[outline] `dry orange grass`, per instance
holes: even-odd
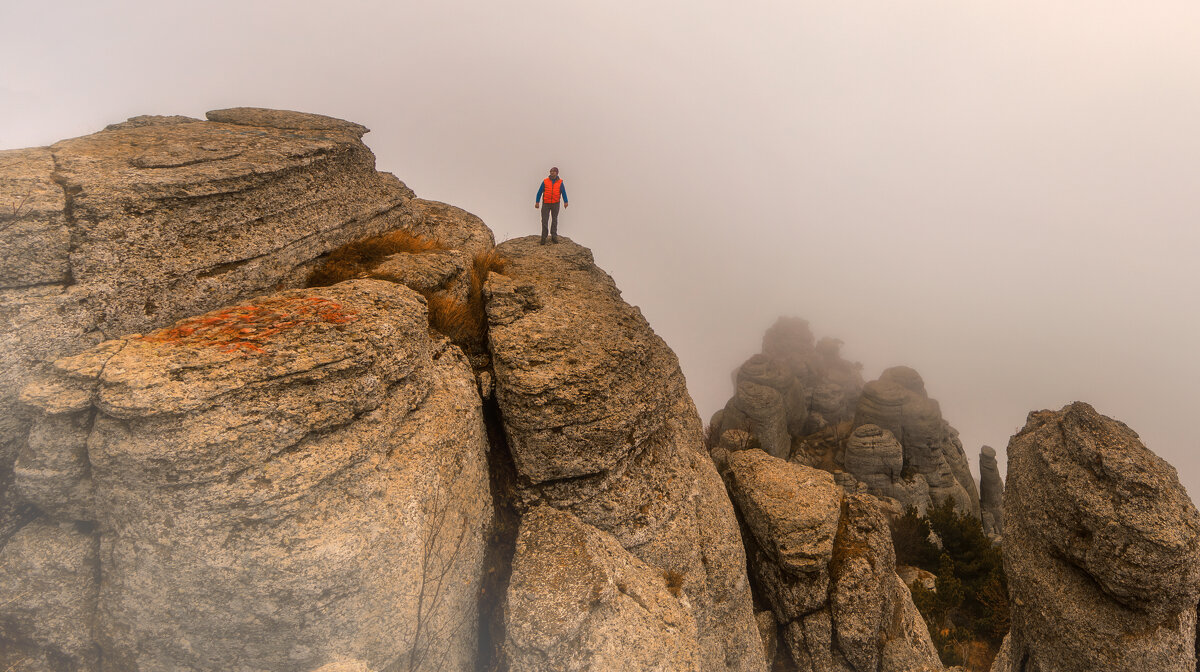
[[[483,286],[490,272],[503,272],[509,262],[494,248],[476,255],[468,272],[469,288],[466,303],[440,293],[426,293],[431,327],[447,336],[467,352],[481,352],[486,349],[486,316]]]
[[[310,275],[306,286],[311,287],[328,286],[347,280],[363,277],[390,255],[404,252],[411,253],[421,253],[445,248],[438,241],[418,235],[406,230],[400,229],[377,236],[349,243],[331,252],[324,262]]]

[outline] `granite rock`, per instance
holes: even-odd
[[[1002,500],[1004,485],[999,473],[995,450],[989,446],[982,446],[979,461],[980,483],[980,498],[981,514],[985,532],[996,537],[1003,534],[1003,515]]]
[[[668,574],[635,558],[613,537],[581,521],[570,514],[543,505],[524,514],[517,543],[505,614],[506,632],[505,649],[510,670],[517,672],[625,669],[696,671],[702,670],[696,624],[679,590],[680,577]]]
[[[702,670],[763,670],[766,664],[753,612],[737,522],[723,484],[703,446],[702,428],[674,354],[653,332],[639,311],[623,301],[611,278],[594,265],[590,251],[560,236],[560,244],[541,246],[536,237],[509,240],[496,249],[511,262],[503,275],[492,274],[486,286],[489,342],[495,373],[495,395],[518,475],[518,507],[525,512],[542,505],[557,508],[610,535],[643,563],[681,577],[681,598],[695,621]]]
[[[1005,523],[1003,549],[1010,596],[1012,622],[1006,662],[993,669],[999,672],[1192,671],[1196,669],[1196,607],[1200,593],[1200,516],[1178,479],[1175,469],[1145,447],[1132,429],[1100,414],[1086,403],[1076,402],[1059,411],[1031,412],[1026,426],[1008,443],[1008,482],[1003,496]]]
[[[77,484],[58,498],[85,491],[90,495],[74,503],[37,495],[52,504],[47,515],[90,520],[102,580],[92,623],[106,665],[118,669],[310,669],[341,660],[360,660],[374,668],[472,669],[476,652],[476,600],[490,510],[483,415],[470,367],[458,349],[430,335],[422,297],[396,284],[363,279],[320,289],[287,291],[182,321],[169,328],[114,341],[56,362],[52,371],[27,387],[22,398],[40,412],[35,427],[70,420],[69,441],[29,441],[29,451],[51,453],[19,459],[17,491],[44,494],[53,481]],[[86,479],[72,471],[80,426],[86,427]]]
[[[916,611],[907,588],[897,575],[888,522],[873,496],[846,495],[829,472],[777,459],[759,450],[746,450],[729,454],[729,486],[747,530],[748,562],[759,593],[770,603],[794,663],[801,671],[890,672],[942,668],[920,615]]]

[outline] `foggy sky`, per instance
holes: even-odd
[[[1200,441],[1189,417],[1200,403],[1200,357],[1197,353],[1200,232],[1200,4],[1193,0],[1062,2],[815,2],[459,2],[6,2],[0,5],[0,148],[34,146],[89,133],[137,114],[186,114],[242,104],[322,113],[364,123],[380,169],[393,172],[423,197],[452,203],[480,215],[501,240],[538,232],[533,196],[549,165],[559,165],[573,206],[562,213],[561,232],[587,247],[678,355],[704,420],[731,396],[730,371],[760,348],[762,332],[781,314],[806,317],[816,334],[845,340],[843,355],[862,362],[868,381],[893,364],[914,366],[960,435],[974,466],[983,443],[1002,450],[1030,411],[1082,400],[1133,427],[1151,449],[1175,465],[1191,494],[1200,492]]]

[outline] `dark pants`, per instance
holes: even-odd
[[[547,228],[548,224],[548,220],[552,220],[549,231],[552,236],[557,237],[557,222],[560,203],[543,203],[541,207],[541,215],[542,237],[543,241],[547,236],[548,232]]]

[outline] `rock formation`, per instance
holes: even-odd
[[[475,598],[482,569],[484,535],[491,516],[482,410],[470,367],[458,350],[430,337],[423,298],[400,285],[365,279],[322,289],[286,291],[177,323],[170,328],[104,343],[89,351],[56,361],[51,372],[25,388],[23,399],[38,410],[29,440],[15,463],[15,490],[44,513],[41,521],[21,528],[0,555],[0,577],[33,573],[49,585],[36,599],[71,607],[53,610],[14,640],[34,657],[71,659],[74,669],[93,669],[97,647],[107,669],[312,669],[340,659],[361,659],[378,670],[416,660],[416,669],[473,669],[475,651]],[[35,609],[24,606],[20,586],[0,578],[0,616],[19,620]]]
[[[762,448],[773,456],[830,471],[847,492],[864,492],[883,498],[894,514],[915,506],[922,514],[933,504],[950,497],[961,510],[980,516],[978,492],[956,431],[943,419],[938,403],[928,397],[921,376],[906,366],[885,370],[879,379],[863,385],[859,365],[840,358],[840,341],[827,338],[815,343],[806,321],[782,317],[764,336],[763,352],[750,358],[735,372],[735,396],[711,419],[711,436],[716,438],[733,429],[749,431]]]
[[[859,365],[842,359],[839,353],[840,341],[826,338],[816,343],[806,321],[796,318],[781,318],[764,336],[762,353],[751,357],[735,374],[735,395],[712,421],[716,437],[731,429],[752,431],[769,454],[786,459],[791,454],[792,438],[803,436],[851,417],[856,399],[863,384]]]
[[[729,453],[725,461],[731,492],[748,529],[748,562],[760,593],[767,599],[782,630],[783,638],[799,671],[894,672],[943,669],[921,616],[914,607],[908,589],[897,575],[888,524],[872,496],[846,495],[828,472],[784,461],[753,449]]]
[[[983,446],[980,453],[979,463],[980,479],[980,496],[981,516],[985,532],[993,536],[1003,535],[1003,519],[1002,500],[1004,484],[1000,476],[995,450],[989,446]]]
[[[855,411],[854,426],[871,424],[889,432],[903,447],[905,480],[923,479],[927,485],[931,503],[938,503],[949,496],[961,510],[979,515],[979,495],[957,432],[943,419],[938,402],[929,398],[920,375],[910,367],[892,367],[864,387]]]
[[[1175,469],[1144,447],[1133,430],[1078,401],[1059,411],[1034,412],[1008,446],[1008,482],[1004,497],[1004,557],[1010,595],[1012,628],[993,672],[1196,671],[1196,610],[1200,589],[1200,516],[1178,480]]]
[[[62,141],[50,147],[0,152],[0,203],[19,205],[0,214],[0,443],[0,541],[28,518],[16,498],[5,495],[13,462],[30,424],[16,396],[50,361],[79,353],[107,339],[157,329],[178,320],[282,288],[300,286],[320,256],[349,242],[405,226],[422,233],[434,229],[452,247],[491,247],[491,234],[484,226],[448,225],[450,207],[418,200],[395,176],[375,171],[374,157],[360,139],[367,129],[359,125],[319,115],[249,108],[211,111],[208,121],[179,117],[138,117],[89,136]]]
[[[612,537],[634,557],[657,571],[677,577],[680,601],[694,619],[701,670],[763,670],[765,662],[745,572],[745,560],[731,504],[703,444],[701,425],[673,352],[655,335],[638,310],[624,302],[611,278],[595,266],[589,251],[563,238],[558,245],[540,246],[536,236],[508,241],[497,249],[509,262],[504,275],[492,275],[487,285],[487,312],[497,400],[518,476],[519,507],[526,512],[542,504],[565,512]],[[509,639],[508,647],[524,650],[526,644]],[[525,562],[519,546],[513,566]]]

